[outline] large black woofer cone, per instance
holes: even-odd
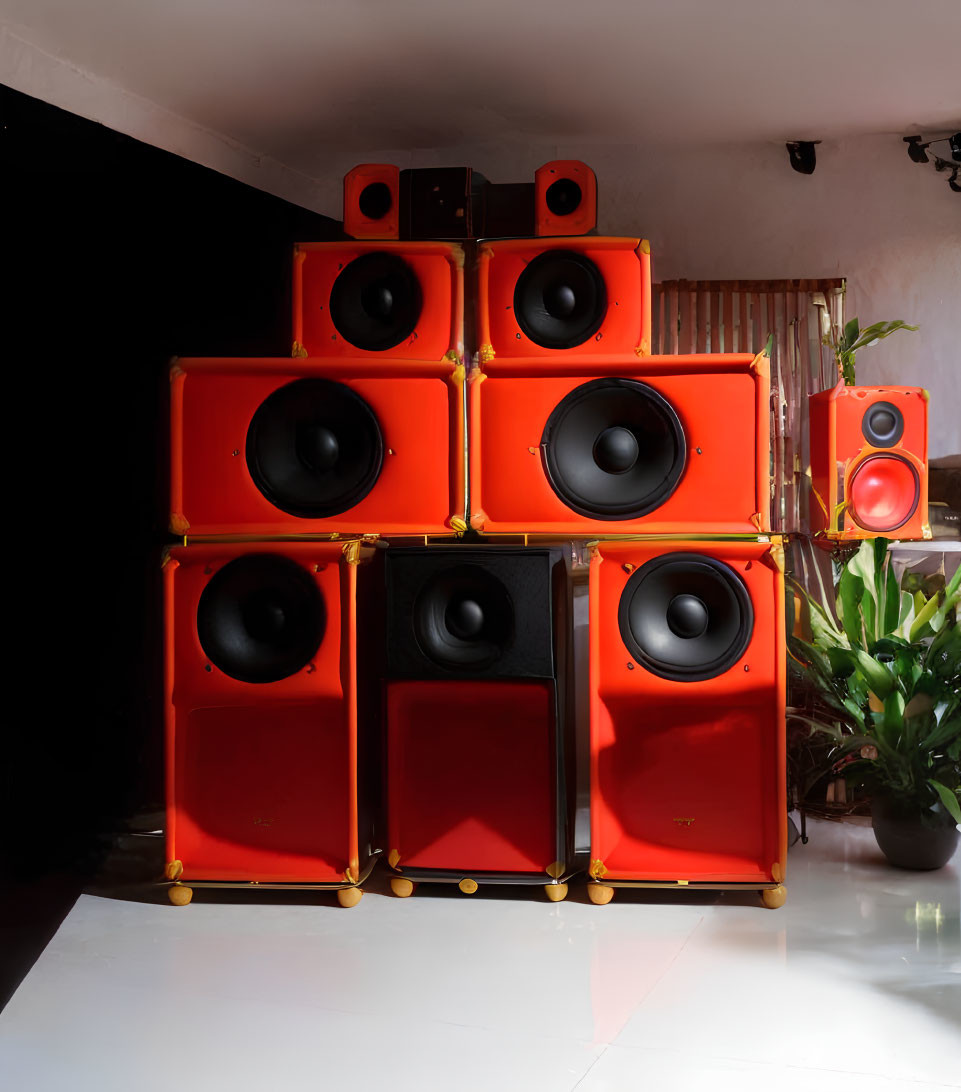
[[[464,564],[442,570],[428,580],[417,596],[414,606],[414,633],[423,653],[438,666],[454,669],[483,669],[495,662],[514,640],[514,611],[509,593],[501,581],[480,566]]]
[[[325,631],[326,615],[323,599],[312,577],[303,567],[286,557],[270,554],[249,554],[228,562],[210,579],[200,598],[197,613],[198,636],[206,656],[225,674],[245,683],[270,683],[293,675],[307,665],[319,648]]]
[[[384,351],[395,347],[408,339],[416,328],[422,310],[422,296],[419,282],[412,268],[397,255],[385,252],[371,252],[349,262],[335,279],[330,298],[330,315],[340,336],[359,349],[370,351]]]
[[[604,278],[593,261],[575,252],[564,250],[548,250],[533,259],[519,276],[515,288],[513,304],[516,320],[526,336],[542,347],[561,350],[575,347],[593,337],[601,327],[607,311],[607,296]]]
[[[729,670],[744,653],[752,635],[754,618],[750,597],[742,580],[729,566],[708,556],[694,553],[672,553],[647,562],[632,574],[621,595],[618,618],[621,637],[634,660],[654,674],[675,681],[697,681],[715,677]]]
[[[557,496],[578,514],[601,520],[624,520],[642,517],[664,503],[677,487],[686,466],[686,442],[681,420],[671,404],[653,388],[632,379],[607,378],[594,380],[575,388],[555,407],[546,424],[541,441],[547,476]]]
[[[895,446],[901,439],[904,429],[904,419],[901,410],[891,402],[879,401],[869,405],[862,418],[862,434],[867,441],[877,448],[886,448]]]
[[[347,511],[369,494],[380,473],[385,452],[380,425],[370,405],[348,386],[328,379],[304,378],[287,384],[270,394],[255,412],[248,429],[246,447],[247,466],[257,488],[275,507],[302,518],[324,518]]]

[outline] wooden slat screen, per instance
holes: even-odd
[[[666,281],[653,285],[653,353],[759,352],[773,333],[772,364],[772,527],[781,533],[808,532],[809,468],[807,397],[838,382],[832,353],[821,345],[822,322],[829,320],[838,330],[843,324],[844,281],[840,279],[817,280],[742,281]]]

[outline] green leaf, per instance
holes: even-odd
[[[857,553],[848,561],[846,569],[863,580],[864,589],[861,600],[861,612],[869,642],[881,635],[876,632],[876,620],[879,604],[876,576],[875,553],[872,540],[862,540]]]
[[[937,614],[939,606],[939,596],[935,593],[919,610],[917,604],[917,595],[915,602],[915,618],[909,632],[909,639],[912,643],[930,635],[933,631],[930,624]],[[923,599],[923,595],[920,592],[916,594]]]
[[[853,646],[865,646],[864,621],[862,613],[862,605],[865,594],[863,579],[847,566],[842,571],[838,584],[837,613],[849,642]]]
[[[961,824],[961,805],[955,792],[949,789],[938,781],[929,778],[928,782],[936,791],[946,809],[947,809],[956,823]]]
[[[913,596],[907,592],[902,592],[900,598],[899,622],[894,634],[906,640],[915,619],[915,601]]]
[[[842,349],[851,349],[858,338],[859,332],[859,325],[858,318],[854,317],[847,322],[844,326],[840,341],[840,345]]]
[[[911,326],[901,320],[896,320],[889,322],[880,322],[872,325],[859,332],[854,341],[848,344],[849,349],[856,351],[869,346],[901,329],[912,331],[918,330],[919,326]]]
[[[885,700],[895,687],[895,679],[891,672],[883,665],[866,652],[860,649],[854,649],[853,654],[857,661],[858,669],[872,690],[880,700]]]

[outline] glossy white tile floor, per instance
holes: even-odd
[[[236,1092],[310,1092],[331,1088],[495,1090],[733,1090],[756,1084],[782,1092],[961,1088],[961,855],[938,873],[905,873],[883,864],[869,828],[812,822],[810,844],[791,849],[787,906],[766,912],[748,896],[619,893],[611,906],[594,907],[577,888],[566,903],[551,905],[533,892],[467,897],[443,888],[400,901],[372,890],[349,912],[332,904],[194,903],[188,908],[83,895],[0,1018],[0,1088],[24,1092],[164,1092],[200,1089]]]

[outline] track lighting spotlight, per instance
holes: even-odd
[[[811,174],[815,171],[816,162],[815,145],[821,141],[795,141],[786,143],[791,166],[795,171],[805,174]]]
[[[952,158],[957,161],[961,162],[961,132],[957,132],[950,136],[948,139],[951,151]]]
[[[925,151],[927,144],[922,144],[920,134],[907,137],[902,137],[903,141],[908,144],[908,152],[909,156],[913,162],[920,163],[928,162],[928,157]]]

